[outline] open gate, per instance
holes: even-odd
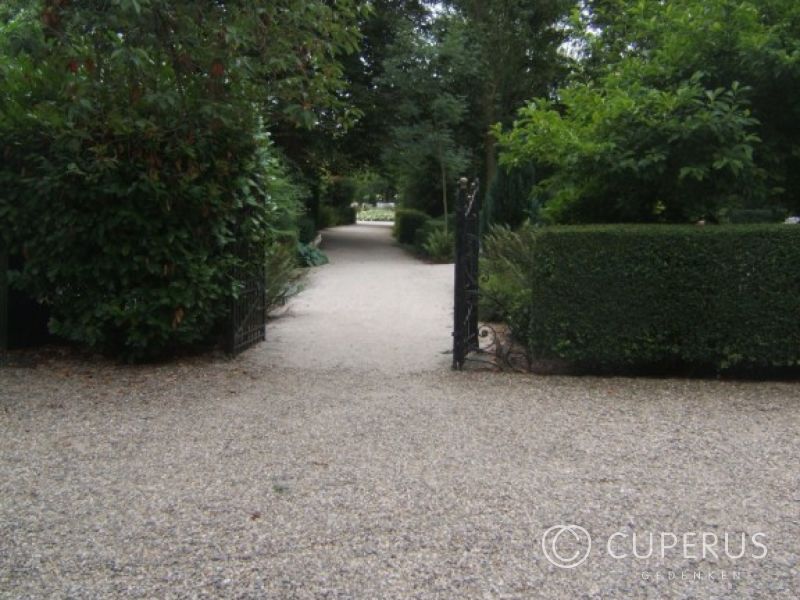
[[[243,241],[237,243],[236,253],[240,261],[240,266],[234,269],[231,275],[238,288],[238,294],[231,299],[230,314],[227,326],[226,339],[226,349],[231,354],[237,354],[266,339],[266,269],[263,253],[259,256],[253,256],[253,245]],[[251,216],[249,211],[245,211],[242,216],[243,221]]]
[[[462,369],[469,353],[480,351],[478,313],[479,291],[480,216],[479,183],[477,179],[470,185],[466,178],[462,178],[459,183],[455,209],[456,216],[455,249],[454,323],[453,340],[453,369]]]

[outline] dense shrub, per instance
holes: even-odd
[[[524,227],[516,231],[497,225],[484,237],[480,268],[480,281],[479,316],[483,322],[493,322],[506,321],[514,331],[522,332],[527,330],[530,307],[531,279],[533,254],[532,249],[537,229],[533,227]]]
[[[311,217],[304,215],[297,219],[298,237],[300,242],[306,244],[313,242],[317,234],[315,222]]]
[[[354,178],[337,176],[339,177],[330,177],[323,181],[323,188],[322,192],[328,205],[338,208],[347,207],[355,201],[358,185]]]
[[[455,242],[452,230],[446,231],[440,228],[430,233],[422,246],[425,256],[435,262],[447,263],[453,261],[455,249]]]
[[[348,225],[355,224],[357,217],[357,209],[353,206],[345,206],[339,208],[337,212],[339,220],[339,224],[344,225]]]
[[[430,218],[427,214],[419,210],[402,208],[395,211],[394,234],[399,243],[404,244],[414,244],[416,231],[427,223]]]
[[[796,100],[800,87],[800,3],[793,0],[672,0],[665,2],[618,0],[584,2],[572,21],[577,61],[566,84],[521,111],[513,129],[499,136],[507,165],[536,164],[540,177],[535,200],[544,207],[540,216],[553,223],[690,222],[703,218],[721,220],[730,208],[760,208],[780,204],[798,211],[800,179],[800,104]]]
[[[355,42],[352,20],[333,17],[356,14],[347,0],[331,8],[317,1],[244,2],[229,4],[157,0],[142,2],[123,0],[110,9],[105,2],[17,2],[0,4],[0,190],[0,235],[13,254],[25,257],[22,268],[13,273],[13,284],[50,308],[52,331],[69,339],[133,359],[156,356],[173,347],[203,340],[225,316],[241,285],[230,274],[239,269],[263,271],[271,243],[287,243],[293,234],[297,198],[264,131],[263,116],[312,123],[314,115],[297,103],[299,89],[307,105],[331,103],[338,84],[333,56]],[[318,54],[318,69],[309,69],[296,58],[296,48],[303,46],[309,56]],[[334,73],[332,77],[311,80],[317,72]]]
[[[719,215],[732,207],[757,206],[766,200],[763,173],[754,161],[754,149],[760,140],[755,133],[758,122],[750,114],[745,90],[735,84],[730,89],[707,90],[700,75],[669,90],[610,84],[601,89],[577,85],[561,91],[559,102],[539,101],[521,110],[519,118],[511,132],[499,135],[505,149],[501,159],[508,165],[523,166],[531,162],[540,165],[543,175],[533,196],[542,205],[541,216],[550,223],[649,222],[685,223]]]
[[[296,247],[298,243],[281,243],[270,245],[267,250],[266,261],[266,308],[267,312],[285,304],[290,297],[299,291],[299,286],[302,275],[299,258]]]
[[[328,259],[324,252],[314,245],[298,243],[297,246],[297,256],[301,266],[304,267],[312,267],[319,266],[329,263]]]
[[[527,345],[534,358],[562,359],[587,367],[609,369],[668,367],[745,371],[800,365],[800,229],[792,226],[751,225],[747,226],[597,226],[562,228],[546,228],[518,235],[505,233],[505,244],[511,244],[501,261],[495,247],[492,264],[503,264],[514,275],[506,317],[513,322],[518,339]],[[490,270],[488,277],[506,274]]]
[[[483,221],[484,230],[493,225],[502,225],[515,228],[522,224],[526,219],[535,217],[537,210],[533,192],[536,185],[536,169],[530,163],[516,168],[500,168],[489,189],[482,207],[481,214]]]
[[[322,229],[355,223],[356,219],[356,210],[350,206],[338,207],[322,204],[319,208],[318,212],[317,225],[318,229]]]
[[[430,218],[421,226],[416,230],[413,245],[415,251],[420,254],[426,254],[425,245],[432,234],[445,229],[445,222],[444,217],[438,217],[436,218]],[[449,214],[447,221],[447,227],[448,231],[453,231],[455,226],[455,218],[453,214]]]

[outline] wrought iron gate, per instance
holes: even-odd
[[[2,241],[0,239],[0,352],[7,350],[9,345],[8,322],[9,305],[8,282],[8,278],[7,274],[8,268],[8,255]]]
[[[237,244],[236,252],[242,265],[233,270],[232,276],[239,289],[238,294],[231,301],[229,321],[227,325],[226,346],[228,352],[235,355],[266,339],[266,267],[262,252],[260,256],[253,256],[252,244],[242,241]],[[251,215],[246,211],[242,216],[243,222]]]
[[[480,233],[479,218],[480,212],[479,181],[475,180],[470,187],[467,178],[462,178],[459,183],[455,209],[456,215],[455,248],[454,324],[453,339],[453,369],[461,369],[470,353],[479,351],[479,326],[478,321]]]

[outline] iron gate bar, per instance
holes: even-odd
[[[261,255],[254,260],[251,247],[245,240],[237,244],[236,252],[243,266],[233,270],[232,278],[242,286],[239,295],[231,299],[229,320],[227,330],[226,348],[229,353],[235,355],[266,339],[266,266]],[[252,214],[252,209],[242,211],[240,223],[244,223]]]
[[[8,253],[4,245],[0,241],[0,352],[7,350],[9,345],[9,334],[8,330],[9,324],[9,304],[8,281]]]
[[[462,369],[469,353],[480,351],[478,313],[479,289],[479,259],[480,243],[479,218],[480,214],[479,183],[477,178],[470,187],[467,178],[462,178],[459,182],[456,205],[455,268],[454,295],[453,369]]]

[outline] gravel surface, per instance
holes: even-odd
[[[450,268],[416,263],[391,246],[387,230],[364,226],[332,231],[327,242],[332,264],[314,271],[308,288],[270,328],[270,341],[234,360],[210,356],[160,366],[126,367],[61,358],[44,361],[36,369],[0,368],[0,596],[12,598],[564,598],[800,598],[800,388],[796,384],[608,378],[543,377],[448,370]],[[617,532],[612,551],[631,554],[630,537],[638,533],[640,553],[647,551],[647,532],[731,534],[731,555],[740,551],[742,533],[768,546],[766,558],[751,558],[760,549],[748,541],[745,558],[688,558],[670,549],[664,559],[611,558],[605,542]],[[587,560],[573,569],[560,569],[547,561],[541,537],[549,527],[572,524],[583,526],[594,540]],[[582,550],[566,533],[558,547],[563,557]]]

